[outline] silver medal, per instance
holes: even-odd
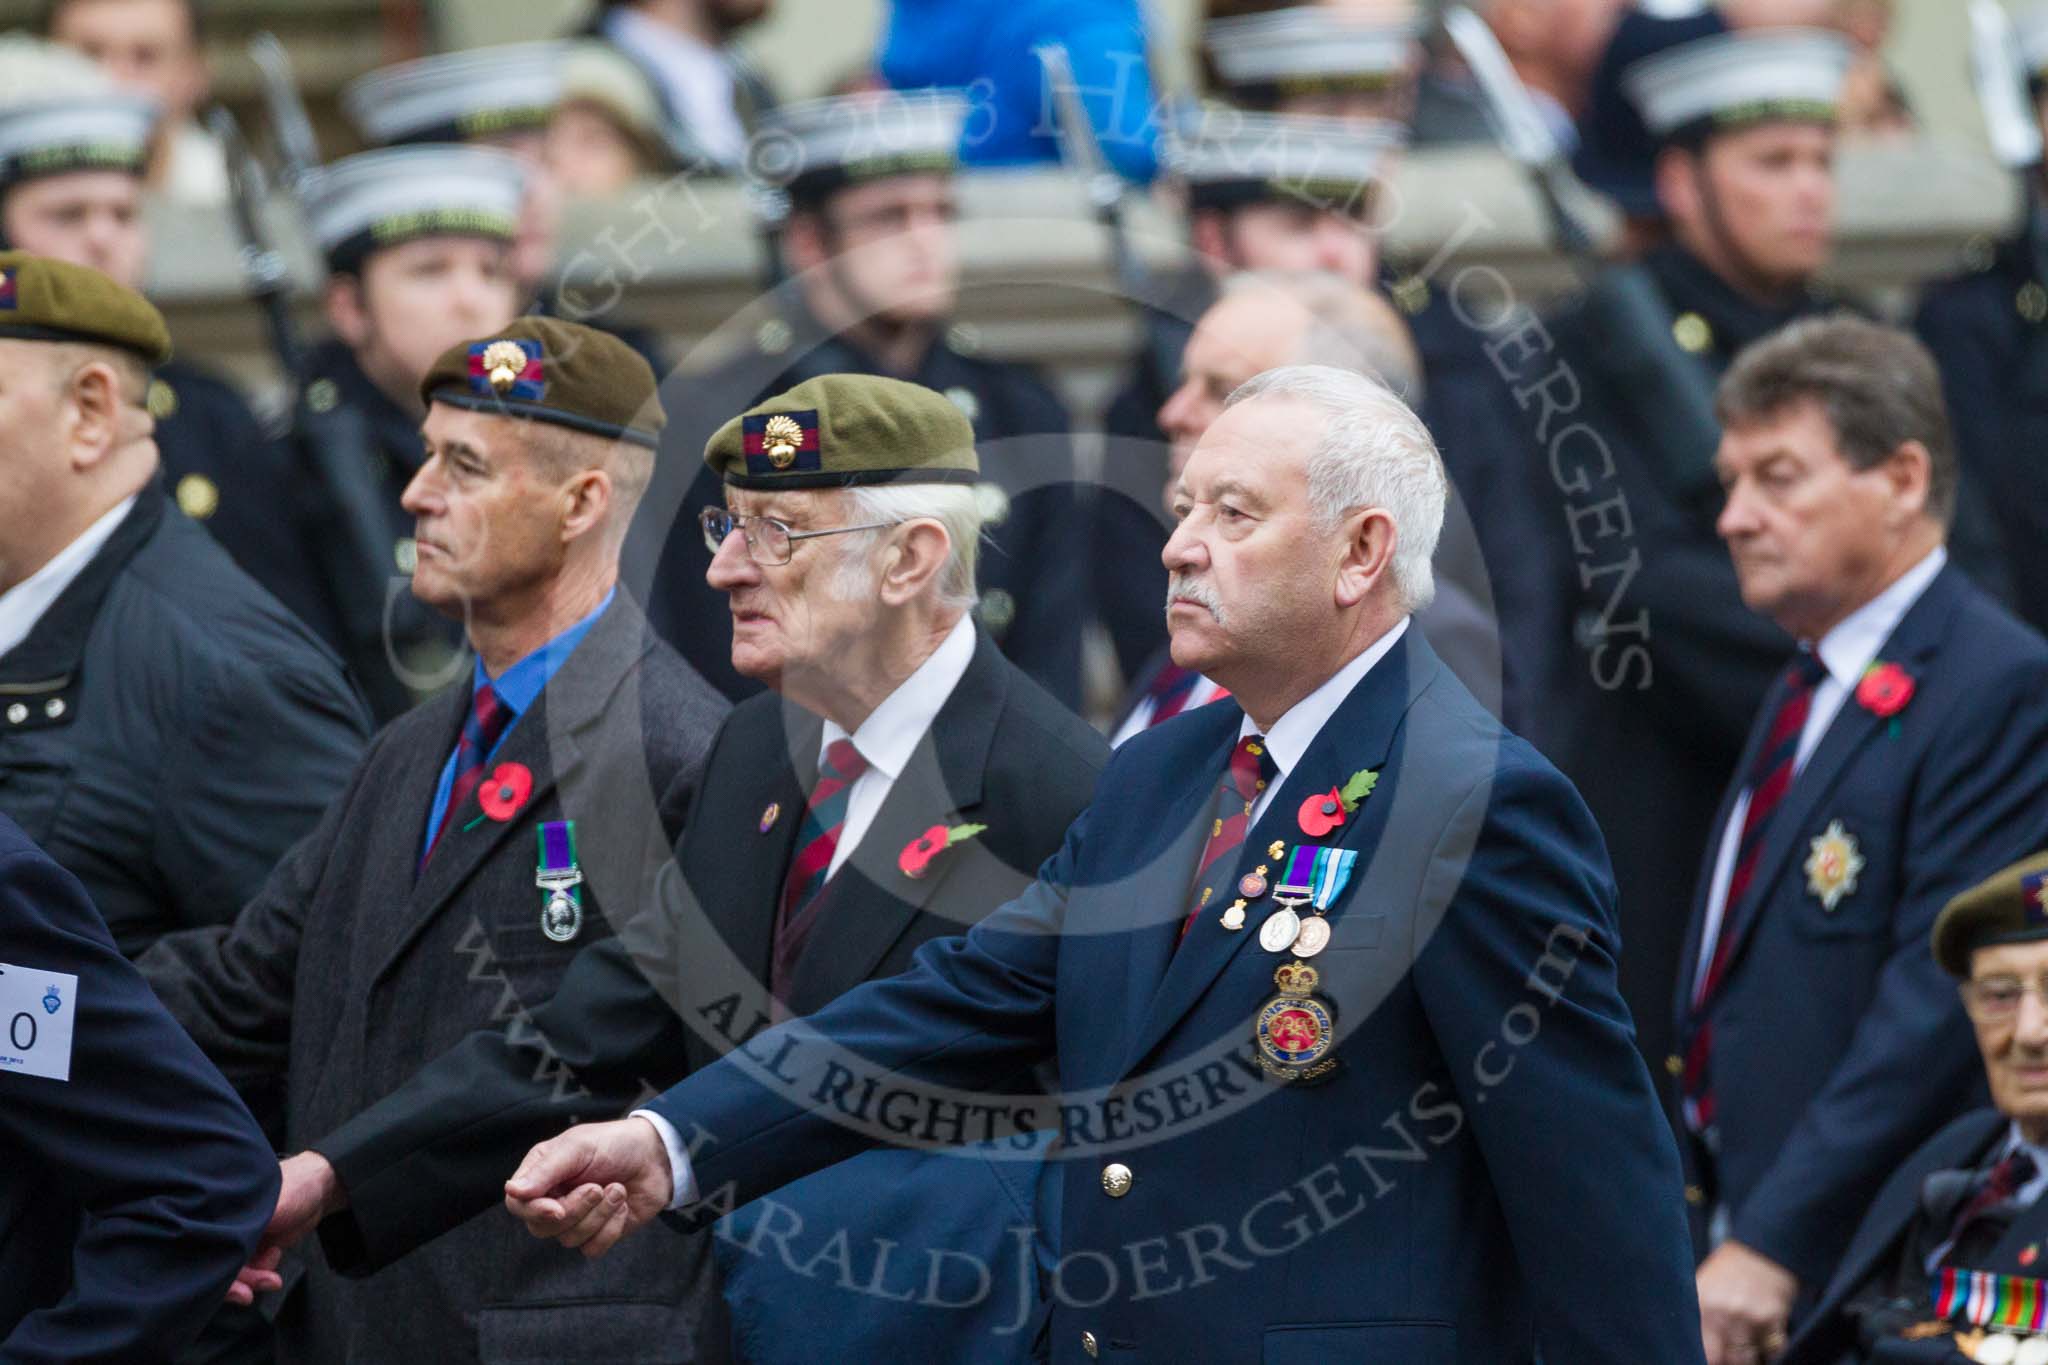
[[[555,942],[565,943],[577,938],[582,924],[582,911],[580,905],[567,889],[555,889],[548,899],[541,915],[541,927],[546,937]]]
[[[1288,950],[1293,944],[1301,928],[1301,919],[1293,909],[1280,908],[1268,917],[1261,926],[1259,940],[1263,950],[1273,953],[1280,953]]]

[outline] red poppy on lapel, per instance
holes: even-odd
[[[532,792],[533,780],[530,770],[521,763],[505,763],[497,766],[478,790],[479,806],[493,821],[504,822],[511,820],[525,804]]]
[[[1298,823],[1303,833],[1312,838],[1321,838],[1342,825],[1347,817],[1374,788],[1378,779],[1377,771],[1366,769],[1354,773],[1342,787],[1333,787],[1327,792],[1313,794],[1304,800],[1298,810]]]
[[[1910,701],[1915,692],[1915,681],[1898,664],[1876,660],[1865,671],[1857,684],[1856,699],[1865,708],[1881,718],[1895,717]]]
[[[916,879],[926,876],[931,861],[941,852],[953,844],[973,837],[984,831],[987,826],[978,824],[966,824],[950,827],[937,823],[906,845],[899,855],[898,866],[905,876]]]

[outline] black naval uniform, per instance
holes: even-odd
[[[981,622],[1008,658],[1072,709],[1081,706],[1080,642],[1088,612],[1085,534],[1074,515],[1074,472],[1067,414],[1050,388],[1023,366],[981,359],[964,352],[965,330],[957,327],[934,342],[917,372],[906,378],[947,395],[973,423],[984,484],[1002,489],[1008,513],[987,529],[978,562]],[[878,361],[805,316],[766,325],[754,348],[702,376],[674,376],[663,386],[663,407],[674,416],[664,433],[656,483],[644,498],[625,552],[626,577],[659,632],[705,677],[737,701],[761,689],[732,669],[730,613],[725,596],[704,582],[709,558],[696,517],[704,507],[724,504],[722,485],[701,460],[710,433],[733,414],[813,377],[837,372],[893,377]]]
[[[1128,378],[1104,412],[1105,452],[1102,479],[1095,492],[1091,518],[1095,609],[1114,645],[1124,677],[1135,682],[1167,640],[1164,610],[1167,577],[1160,555],[1169,533],[1161,503],[1171,458],[1167,440],[1156,417],[1179,383],[1181,360],[1197,319],[1217,300],[1217,285],[1204,271],[1190,269],[1163,285],[1164,306],[1142,311],[1141,351]]]
[[[1950,540],[1959,563],[1978,581],[2006,598],[2014,610],[2038,629],[2048,632],[2048,564],[2039,551],[2048,535],[2048,467],[2039,456],[2048,438],[2048,284],[2027,230],[1983,252],[1981,268],[1929,287],[1920,304],[1914,327],[1939,361],[1962,477],[1958,525]],[[1984,533],[1972,536],[1972,513]]]
[[[1622,962],[1622,983],[1645,1054],[1661,1064],[1671,1047],[1669,1018],[1694,881],[1714,825],[1714,814],[1758,707],[1794,642],[1742,603],[1732,562],[1714,527],[1722,499],[1709,470],[1688,486],[1707,490],[1684,498],[1654,477],[1656,453],[1671,439],[1664,415],[1643,404],[1640,387],[1620,378],[1621,350],[1641,343],[1598,332],[1576,304],[1549,322],[1557,353],[1532,363],[1527,380],[1561,361],[1573,369],[1584,399],[1576,414],[1612,452],[1612,473],[1587,443],[1557,455],[1563,481],[1548,491],[1570,538],[1563,590],[1577,603],[1554,709],[1561,721],[1551,755],[1583,792],[1609,842],[1628,952]],[[1651,252],[1643,262],[1668,309],[1673,338],[1716,381],[1740,349],[1790,321],[1831,306],[1817,294],[1803,293],[1768,308],[1737,292],[1690,254],[1669,245]],[[1536,447],[1531,459],[1548,465],[1551,453]]]
[[[351,420],[338,428],[346,438],[364,443],[359,457],[369,460],[386,516],[377,537],[392,547],[386,577],[372,584],[332,584],[319,558],[304,549],[291,559],[289,571],[264,582],[341,654],[367,696],[378,723],[391,719],[449,682],[467,680],[459,625],[438,616],[410,594],[410,577],[414,564],[414,520],[399,500],[424,459],[419,419],[400,408],[367,376],[346,346],[330,338],[313,349],[304,404],[321,412],[345,408]],[[382,601],[386,637],[371,647],[351,639],[341,605],[343,592],[368,592]],[[321,489],[307,481],[291,504],[306,537],[321,535],[324,522],[336,515]],[[394,652],[408,671],[402,675],[391,660]]]
[[[293,506],[297,496],[287,449],[268,432],[232,385],[201,367],[175,359],[157,368],[147,393],[147,407],[156,423],[154,432],[166,484],[180,510],[203,525],[228,552],[237,565],[317,629],[306,602],[289,600],[302,580],[309,556],[294,519],[277,515],[280,508]]]

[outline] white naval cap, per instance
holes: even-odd
[[[558,40],[489,46],[447,53],[378,68],[346,84],[340,94],[341,107],[364,140],[375,147],[405,143],[459,141],[542,126],[560,98],[563,61],[570,45]]]
[[[147,160],[150,138],[162,110],[154,100],[138,94],[109,90],[87,94],[47,96],[16,104],[0,104],[0,187],[46,175],[82,170],[116,170],[139,173]]]
[[[1848,40],[1839,34],[1815,29],[1777,28],[1732,31],[1685,42],[1633,64],[1623,73],[1622,82],[1652,135],[1665,141],[1688,133],[1785,120],[1833,122],[1852,53]]]
[[[524,186],[524,171],[515,157],[493,149],[455,144],[423,144],[375,150],[346,157],[318,169],[306,191],[306,210],[310,226],[332,270],[353,272],[372,251],[424,236],[448,235],[489,237],[509,241],[516,235]]]
[[[1347,204],[1388,174],[1407,139],[1407,127],[1397,121],[1248,112],[1212,103],[1190,111],[1168,129],[1162,143],[1162,162],[1186,187],[1191,207],[1226,208],[1248,203],[1283,198],[1307,199],[1335,206]]]
[[[1381,90],[1408,77],[1417,69],[1423,28],[1418,21],[1360,17],[1326,5],[1304,5],[1210,22],[1203,31],[1203,44],[1217,77],[1231,96],[1263,102],[1277,97],[1328,92]]]
[[[791,104],[764,115],[749,155],[749,169],[761,179],[787,189],[792,197],[814,201],[845,185],[895,175],[920,172],[949,173],[957,167],[959,147],[968,112],[966,96],[955,90],[927,89],[908,91],[870,91]]]

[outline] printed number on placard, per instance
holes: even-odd
[[[23,1074],[68,1082],[73,1040],[73,1021],[77,1008],[77,976],[9,963],[0,963],[0,1074]]]

